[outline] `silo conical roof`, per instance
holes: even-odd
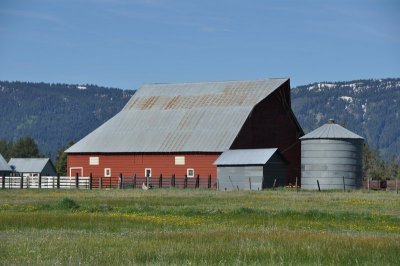
[[[356,134],[337,124],[335,122],[332,118],[327,123],[302,137],[300,139],[304,140],[307,139],[364,139],[364,138]]]

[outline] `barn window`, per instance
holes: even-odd
[[[194,177],[194,169],[190,169],[192,168],[188,169],[187,170],[187,177],[191,177],[190,178]]]
[[[107,177],[111,177],[111,168],[105,168],[104,171],[104,176]]]
[[[99,157],[89,157],[89,165],[99,165]]]
[[[185,165],[185,156],[175,156],[175,165]]]
[[[145,177],[151,177],[152,172],[151,168],[145,168]]]

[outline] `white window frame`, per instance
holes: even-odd
[[[188,168],[187,171],[187,177],[190,178],[194,178],[195,176],[195,172],[193,168]],[[190,170],[192,173],[192,175],[189,175]]]
[[[175,156],[175,165],[185,165],[185,156]]]
[[[145,168],[144,174],[146,178],[147,177],[152,177],[152,169],[150,168]],[[147,176],[147,173],[148,169],[150,173],[149,176]]]
[[[99,165],[99,161],[100,161],[98,156],[92,156],[90,157],[89,158],[89,165]]]
[[[104,177],[111,177],[111,168],[104,168]],[[107,170],[109,172],[107,175]]]

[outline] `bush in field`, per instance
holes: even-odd
[[[66,210],[71,210],[78,209],[80,206],[73,200],[67,197],[61,200],[58,207],[61,209]]]

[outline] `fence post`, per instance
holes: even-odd
[[[79,177],[78,173],[76,173],[75,178],[75,186],[77,190],[79,187]]]
[[[200,186],[200,177],[198,173],[196,181],[196,185],[195,188],[199,188]]]
[[[42,186],[42,177],[40,173],[39,176],[39,181],[38,188],[41,188]]]
[[[175,187],[175,174],[173,174],[172,177],[172,187],[176,188]]]
[[[5,189],[5,173],[3,173],[2,178],[2,189]]]
[[[23,189],[23,176],[21,176],[20,183],[20,189]]]
[[[396,193],[398,194],[399,191],[398,186],[398,180],[396,177],[396,184],[395,182],[396,186]],[[4,178],[4,177],[3,176],[3,178]]]
[[[89,178],[89,189],[92,190],[93,186],[93,178],[92,173],[90,173]]]
[[[276,179],[275,177],[273,184],[273,191],[275,189],[276,183]]]
[[[123,178],[122,173],[120,173],[119,178],[119,189],[122,189],[123,187]]]
[[[184,188],[187,188],[187,175],[185,175],[184,180]]]
[[[211,174],[209,174],[208,179],[208,187],[210,190],[211,186]]]
[[[296,187],[296,192],[298,192],[299,191],[298,186],[298,177],[296,177],[295,185]]]
[[[136,174],[134,174],[133,183],[133,189],[136,188]]]
[[[345,177],[343,175],[343,192],[345,192]]]
[[[57,173],[57,184],[56,185],[57,189],[60,189],[60,175],[61,174]]]
[[[318,189],[319,193],[321,191],[320,188],[319,180],[317,180]]]
[[[251,183],[251,177],[249,177],[249,190],[251,191],[252,190]]]
[[[100,177],[99,180],[99,189],[102,189],[102,177]]]
[[[368,191],[370,191],[370,177],[369,179],[368,177],[367,182]]]

